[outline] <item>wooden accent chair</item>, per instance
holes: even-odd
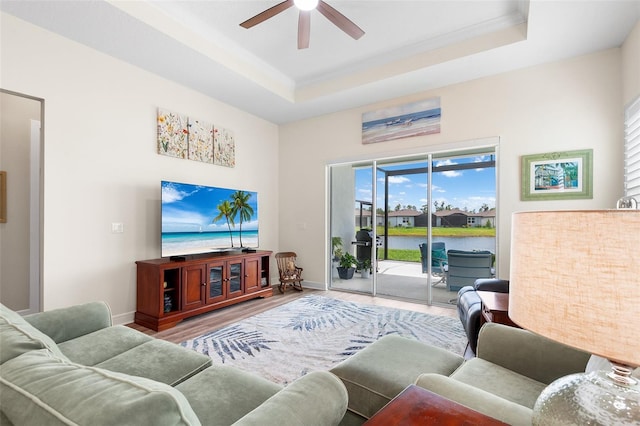
[[[302,272],[304,269],[296,265],[296,260],[297,256],[295,252],[278,252],[275,256],[279,272],[279,280],[280,278],[279,290],[282,294],[286,289],[287,285],[291,285],[294,290],[301,291],[303,290],[301,282],[303,281]]]

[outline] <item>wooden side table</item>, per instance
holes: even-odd
[[[509,297],[509,293],[502,293],[486,291],[476,291],[482,302],[482,309],[480,321],[481,325],[487,322],[493,322],[516,327],[520,327],[510,319],[508,315]]]
[[[500,421],[473,410],[425,389],[415,385],[410,385],[365,423],[368,426],[402,426],[435,424],[443,426],[450,425],[465,425],[469,426],[474,425],[507,425]]]

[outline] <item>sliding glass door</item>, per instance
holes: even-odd
[[[422,155],[417,157],[377,161],[377,210],[380,215],[377,229],[381,244],[378,260],[377,281],[378,295],[428,302],[429,298],[428,283],[428,274],[423,273],[420,255],[420,245],[428,242],[428,209],[429,201],[428,156]]]
[[[496,167],[494,150],[469,154],[446,153],[432,156],[431,215],[430,251],[431,255],[432,276],[438,277],[438,281],[433,281],[431,286],[433,303],[455,304],[458,290],[463,286],[471,284],[478,278],[488,278],[495,275],[496,231]],[[483,269],[475,269],[467,260],[462,260],[463,264],[458,266],[459,256],[450,258],[449,250],[478,253],[489,252]],[[466,269],[472,270],[475,275],[467,277]]]
[[[330,166],[330,232],[332,244],[330,268],[330,288],[439,304],[454,304],[459,284],[455,279],[449,280],[447,250],[456,250],[474,252],[487,251],[491,253],[491,274],[495,272],[496,234],[496,182],[495,149],[491,147],[464,152],[435,153],[336,165]]]
[[[373,199],[375,191],[373,184],[373,162],[366,163],[354,163],[331,166],[330,171],[330,197],[331,237],[330,288],[342,290],[374,294],[375,250],[375,216],[373,212]]]

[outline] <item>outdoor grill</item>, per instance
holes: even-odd
[[[351,243],[356,246],[356,258],[359,264],[366,259],[371,261],[372,257],[371,249],[372,243],[372,231],[367,229],[362,229],[357,231],[355,236],[356,240]],[[376,238],[376,250],[381,244],[379,238]]]

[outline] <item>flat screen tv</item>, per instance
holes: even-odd
[[[161,181],[161,257],[178,257],[195,254],[254,249],[258,247],[258,198],[256,192],[166,181]]]

